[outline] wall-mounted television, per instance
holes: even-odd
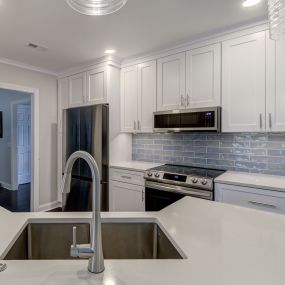
[[[0,138],[3,138],[3,112],[0,111]]]

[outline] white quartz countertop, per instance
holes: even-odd
[[[115,168],[125,169],[128,170],[139,171],[143,172],[147,170],[148,169],[162,165],[161,163],[146,162],[140,161],[125,161],[123,162],[112,163],[111,162],[110,167]]]
[[[262,174],[258,174],[239,172],[232,171],[228,171],[226,172],[215,179],[215,182],[218,183],[234,185],[249,187],[264,189],[276,191],[285,191],[285,177],[283,176],[271,175]]]
[[[88,272],[86,260],[6,261],[8,269],[0,273],[0,285],[88,285],[92,284],[101,285],[155,285],[159,284],[168,285],[261,285],[284,285],[285,275],[284,265],[285,259],[285,216],[194,198],[186,197],[157,213],[102,213],[102,221],[125,222],[139,221],[144,222],[157,222],[187,258],[182,260],[105,260],[105,271],[97,276]],[[0,256],[4,256],[13,242],[28,222],[64,222],[72,220],[74,222],[87,221],[91,217],[91,213],[10,213],[0,208]]]

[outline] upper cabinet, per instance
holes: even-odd
[[[207,107],[211,107],[220,106],[221,100],[221,44],[220,43],[212,45],[204,47],[191,50],[186,53],[186,108]]]
[[[275,132],[285,132],[285,41],[274,41],[269,39],[269,32],[267,35],[267,101],[267,112],[266,116],[267,120],[267,127],[268,131]]]
[[[152,120],[153,114],[156,110],[156,60],[128,67],[123,68],[121,72],[121,128],[123,132],[152,132],[153,126]]]
[[[58,87],[59,105],[61,109],[65,109],[69,108],[108,103],[108,90],[107,86],[108,80],[108,66],[103,66],[84,72],[80,73],[64,78],[58,80]]]
[[[86,73],[84,72],[85,73],[80,73],[72,76],[68,79],[69,81],[69,107],[76,107],[80,106],[85,102],[86,98]]]
[[[266,130],[265,119],[266,89],[265,77],[266,75],[266,65],[265,32],[260,32],[253,34],[244,36],[223,42],[222,52],[222,131],[227,132],[258,132]]]
[[[121,125],[122,131],[127,132],[132,132],[137,131],[137,121],[138,89],[138,66],[132,66],[131,67],[123,68],[121,71]]]
[[[87,72],[87,92],[86,103],[91,104],[102,104],[107,103],[107,67],[100,67],[102,68],[97,68]]]
[[[185,84],[185,74],[186,70],[185,63],[185,54],[184,52],[161,58],[159,59],[157,63],[158,74],[157,75],[157,110],[160,111],[184,108],[186,107]]]
[[[153,114],[156,110],[156,87],[157,89],[156,80],[156,61],[152,61],[144,63],[138,65],[138,132],[152,132],[153,128]]]

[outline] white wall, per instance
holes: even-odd
[[[3,113],[3,138],[0,138],[0,182],[5,187],[11,188],[12,181],[11,180],[11,127],[12,129],[11,122],[11,103],[18,100],[26,99],[30,99],[30,95],[26,93],[11,91],[0,89],[0,109]]]
[[[56,77],[49,75],[40,73],[1,63],[0,64],[0,82],[26,86],[27,87],[35,88],[39,89],[39,125],[40,139],[39,137],[40,145],[39,160],[40,192],[40,206],[57,200],[57,84]]]

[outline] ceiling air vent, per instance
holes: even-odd
[[[48,48],[43,46],[41,46],[37,44],[33,43],[29,43],[27,46],[33,49],[40,51],[47,51]]]

